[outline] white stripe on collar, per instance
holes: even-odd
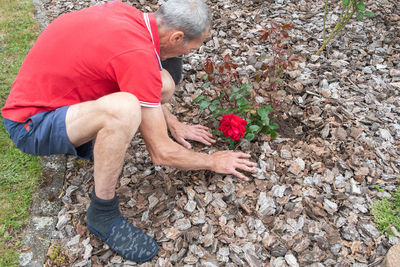
[[[155,54],[159,64],[160,69],[162,69],[162,65],[161,63],[160,56],[159,56],[155,47],[155,45],[152,32],[151,29],[150,20],[148,14],[149,13],[144,13],[144,18],[146,25],[151,37],[154,48]]]

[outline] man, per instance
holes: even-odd
[[[247,159],[251,156],[242,152],[222,151],[210,155],[190,151],[170,139],[167,132],[167,122],[175,138],[182,143],[194,136],[203,135],[198,141],[209,144],[213,141],[204,129],[176,123],[176,118],[160,105],[161,100],[167,101],[174,90],[175,84],[169,73],[162,69],[160,60],[173,58],[199,48],[208,34],[211,22],[209,8],[200,0],[169,0],[154,14],[144,14],[131,6],[117,0],[60,16],[45,29],[27,56],[13,85],[5,106],[2,110],[3,122],[11,138],[22,151],[35,155],[70,154],[85,158],[94,156],[94,189],[92,193],[92,200],[87,212],[87,224],[90,231],[102,239],[115,251],[128,260],[139,262],[150,261],[158,252],[157,242],[124,219],[119,211],[115,187],[124,162],[124,155],[135,133],[139,129],[145,141],[153,162],[160,165],[166,165],[187,170],[207,169],[224,174],[232,174],[243,180],[249,179],[236,169],[253,172],[254,163]]]

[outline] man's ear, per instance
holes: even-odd
[[[182,31],[174,31],[170,36],[170,38],[169,39],[172,44],[175,45],[181,44],[184,40],[184,32]]]

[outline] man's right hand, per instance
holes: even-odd
[[[249,181],[248,177],[236,170],[237,169],[252,173],[256,173],[258,171],[252,167],[258,166],[256,163],[249,160],[250,155],[242,152],[236,152],[228,150],[229,151],[223,151],[215,152],[214,154],[210,155],[214,162],[213,166],[211,170],[218,173],[225,174],[233,174],[238,178],[244,181]]]

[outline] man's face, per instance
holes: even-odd
[[[195,40],[189,41],[183,41],[177,44],[170,45],[167,49],[167,47],[161,51],[161,55],[160,56],[162,60],[166,60],[165,59],[189,54],[191,51],[196,50],[201,46],[209,34],[208,28],[201,38]]]

